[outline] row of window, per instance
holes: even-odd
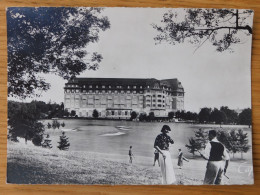
[[[100,89],[110,88],[108,89],[114,88],[121,89],[125,87],[120,85],[115,86],[107,85],[109,86],[101,85],[102,86],[98,85],[83,85],[82,87],[84,88],[88,88],[93,89],[93,88],[97,89],[102,88]],[[142,86],[129,86],[128,84],[127,89],[143,89],[146,87]],[[80,86],[76,84],[67,84],[66,87],[80,87],[82,86]],[[171,90],[171,88],[165,87],[163,85],[162,89],[169,90]],[[154,86],[154,89],[160,89],[159,84],[158,86]],[[148,90],[150,87],[151,86],[147,86]],[[149,89],[148,91],[150,91]]]
[[[129,116],[131,115],[131,111],[124,111],[118,110],[120,111],[115,110],[115,111],[113,110],[111,111],[106,111],[105,114],[102,110],[102,112],[98,112],[100,117],[101,115],[102,117],[102,113],[106,115],[107,116]],[[87,112],[86,111],[80,112],[79,115],[82,116],[82,115],[85,116],[92,116],[93,111],[91,110]]]
[[[128,96],[103,96],[85,95],[80,96],[79,94],[73,95],[66,94],[65,97],[65,99],[80,99],[85,100],[90,99],[101,100],[99,99],[103,100],[107,100],[105,99],[110,100],[114,99],[117,100],[135,100],[139,99],[139,100],[143,101],[143,96],[135,96],[137,95],[132,96],[126,95]]]
[[[152,102],[164,102],[163,103],[165,102],[165,100],[158,99],[157,101],[155,100],[157,99],[153,99]],[[150,99],[146,99],[146,102],[151,102],[151,100]]]
[[[98,85],[83,85],[83,88],[96,88],[96,89],[100,88],[104,89],[107,88],[111,88],[109,89],[114,88],[121,89],[124,87],[120,85],[115,86],[107,85],[109,86],[101,85],[102,86]],[[130,88],[136,89],[138,88],[141,89],[145,88],[142,86],[137,86],[133,85],[135,86],[127,86],[127,89],[132,89]],[[79,85],[73,84],[67,84],[66,87],[80,87]]]
[[[120,94],[118,93],[125,94],[129,94],[133,93],[134,94],[138,93],[142,94],[145,92],[141,91],[137,91],[135,90],[131,91],[127,90],[129,91],[120,90],[122,91],[118,90],[112,90],[114,91],[110,90],[82,90],[82,93],[88,93],[93,94],[91,93],[102,94],[106,93],[109,94]],[[81,90],[77,89],[67,89],[66,88],[65,93],[81,93]]]
[[[159,95],[161,94],[157,95],[153,94],[152,96],[150,95],[146,95],[146,98],[152,98],[150,97],[157,98],[155,97],[160,98],[165,98],[165,96],[163,95]]]
[[[156,104],[152,104],[152,107],[160,107],[165,107],[165,105],[157,104],[158,105],[156,106]],[[146,107],[151,107],[151,104],[146,104]]]

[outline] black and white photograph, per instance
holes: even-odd
[[[18,184],[144,185],[245,185],[254,184],[252,149],[251,63],[251,54],[254,10],[238,9],[171,8],[77,7],[8,7],[6,11],[7,25],[8,69],[8,94],[7,183]]]

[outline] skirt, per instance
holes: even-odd
[[[176,181],[175,172],[174,174],[173,166],[171,158],[170,152],[165,150],[162,150],[163,154],[167,157],[165,158],[163,158],[162,153],[160,158],[159,158],[161,170],[162,176],[162,184],[174,184]]]

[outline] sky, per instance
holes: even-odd
[[[145,8],[105,8],[102,14],[109,17],[111,28],[105,31],[100,33],[100,39],[97,44],[88,45],[86,49],[89,51],[95,51],[103,55],[103,59],[97,71],[85,71],[79,77],[131,78],[145,78],[166,79],[177,78],[182,83],[185,92],[184,103],[184,107],[186,111],[198,112],[203,107],[219,108],[223,105],[233,109],[241,109],[251,107],[251,36],[245,37],[242,44],[233,47],[234,51],[233,54],[227,51],[220,53],[211,44],[207,42],[194,53],[196,45],[186,43],[174,45],[165,43],[156,45],[154,39],[157,33],[151,24],[154,23],[159,24],[163,15],[167,9]],[[64,100],[64,88],[66,81],[54,75],[46,75],[46,80],[51,83],[51,88],[46,92],[41,92],[41,98],[32,98],[35,100],[50,101],[59,103]],[[33,99],[28,99],[24,101],[29,101]]]

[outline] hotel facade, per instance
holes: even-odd
[[[184,89],[181,83],[176,79],[170,79],[158,80],[153,78],[149,79],[125,78],[76,78],[65,83],[64,92],[64,106],[70,113],[72,110],[76,111],[76,115],[79,117],[92,117],[93,112],[96,108],[99,114],[99,117],[106,118],[129,119],[131,116],[131,112],[144,113],[148,114],[153,111],[156,117],[167,117],[169,112],[184,111]]]

